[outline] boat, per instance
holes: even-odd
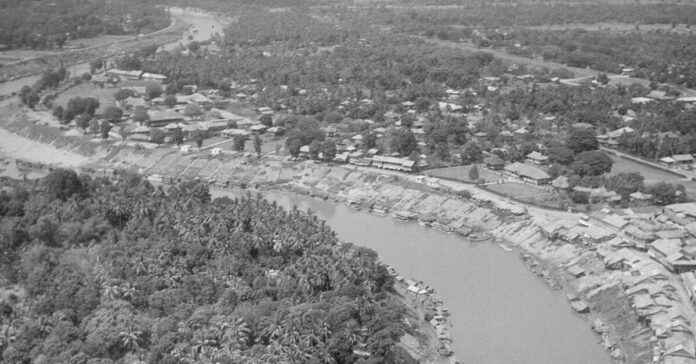
[[[575,301],[579,299],[578,295],[572,292],[568,292],[570,293],[566,293],[566,298],[571,302]]]
[[[361,209],[361,205],[360,201],[352,199],[350,199],[346,201],[346,204],[349,208],[358,210]]]
[[[497,245],[502,249],[507,252],[512,252],[513,250],[511,248],[504,244],[500,243]]]
[[[604,322],[598,318],[593,321],[592,325],[592,329],[596,332],[600,334],[604,334],[608,332],[608,329]]]
[[[449,233],[452,232],[452,228],[446,224],[439,222],[433,222],[431,225],[432,228],[445,232]]]
[[[560,290],[562,287],[557,281],[552,278],[550,278],[545,280],[550,287],[554,290]]]
[[[489,237],[488,234],[484,233],[473,233],[468,236],[469,240],[473,242],[479,242],[484,241],[490,239],[490,235]]]
[[[429,227],[436,219],[433,215],[427,214],[429,215],[426,215],[419,217],[419,225]]]
[[[465,237],[470,235],[473,229],[463,226],[455,230],[456,233],[462,236],[466,236]]]
[[[375,213],[381,214],[385,214],[389,211],[388,207],[385,206],[380,204],[374,204],[371,211]]]
[[[400,210],[395,212],[394,213],[394,218],[398,220],[404,221],[408,221],[413,219],[417,216],[415,213],[408,211],[404,210]]]
[[[584,302],[580,300],[576,300],[572,302],[571,301],[571,306],[576,312],[580,313],[584,313],[589,312],[589,306]]]

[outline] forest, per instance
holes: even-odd
[[[207,185],[189,182],[164,189],[152,186],[135,174],[119,173],[112,178],[80,175],[70,170],[57,169],[41,180],[30,182],[3,180],[0,195],[0,273],[3,282],[19,284],[21,291],[0,303],[0,361],[7,363],[128,363],[138,360],[154,363],[240,363],[244,362],[365,363],[399,362],[396,341],[410,329],[403,321],[408,309],[393,295],[392,279],[373,251],[338,242],[335,233],[311,212],[288,211],[258,196],[211,199]]]
[[[589,67],[604,72],[620,73],[623,67],[635,68],[635,76],[661,82],[665,82],[692,87],[696,86],[694,56],[696,52],[694,35],[690,31],[686,33],[673,32],[668,29],[658,30],[642,30],[640,25],[663,24],[673,26],[684,25],[689,29],[696,16],[696,7],[690,5],[668,4],[581,4],[548,4],[502,5],[470,4],[451,9],[369,9],[340,11],[334,16],[344,22],[360,22],[364,24],[382,24],[397,32],[434,37],[445,40],[470,42],[484,49],[490,47],[501,48],[510,53],[531,58],[538,58],[581,68]],[[630,31],[597,31],[596,27],[602,23],[623,24],[631,26]],[[544,29],[555,25],[567,25],[566,29]],[[595,24],[595,30],[583,29],[585,24]]]
[[[170,22],[168,14],[162,9],[155,7],[153,2],[137,0],[123,0],[115,2],[102,0],[96,1],[66,0],[57,1],[41,0],[0,0],[0,43],[10,48],[27,48],[40,49],[56,47],[62,48],[69,39],[96,37],[102,35],[139,34],[148,33],[166,27]]]

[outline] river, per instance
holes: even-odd
[[[191,25],[190,31],[184,33],[180,39],[162,46],[164,50],[171,51],[180,45],[185,44],[193,40],[198,41],[205,41],[209,39],[216,33],[223,34],[224,24],[212,16],[203,13],[188,11],[181,8],[172,7],[170,10],[172,17]],[[31,86],[42,77],[42,73],[28,76],[5,82],[0,84],[0,96],[7,95],[17,92],[25,85]],[[72,65],[66,68],[71,76],[80,75],[90,71],[90,67],[88,62],[87,62]],[[193,38],[188,40],[189,35]]]
[[[381,261],[392,266],[405,277],[423,281],[435,289],[438,296],[443,299],[451,314],[453,348],[459,360],[468,364],[508,364],[513,363],[546,364],[605,364],[612,363],[607,354],[598,343],[599,338],[591,331],[589,323],[571,310],[563,294],[553,291],[525,267],[517,253],[504,251],[491,243],[472,243],[456,235],[439,232],[411,223],[400,222],[389,217],[351,210],[344,205],[281,192],[263,192],[264,196],[287,208],[297,205],[301,210],[311,209],[320,218],[326,220],[342,240],[370,248],[378,253]],[[245,195],[245,191],[212,190],[213,197]]]

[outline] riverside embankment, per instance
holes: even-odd
[[[378,252],[381,261],[396,268],[402,275],[422,279],[433,287],[449,308],[451,313],[453,347],[459,359],[467,363],[539,363],[543,364],[570,363],[610,363],[608,356],[597,343],[598,337],[590,331],[588,322],[571,311],[562,293],[551,290],[543,281],[533,276],[515,253],[509,253],[490,243],[473,243],[459,236],[432,230],[413,223],[401,222],[388,217],[351,209],[342,204],[299,195],[286,191],[263,191],[264,196],[288,208],[296,205],[301,209],[311,209],[321,218],[326,220],[342,239],[373,249]],[[240,196],[247,192],[240,190],[213,189],[213,196]]]

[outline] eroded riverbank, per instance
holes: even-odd
[[[289,192],[263,191],[265,196],[287,207],[296,205],[301,209],[312,209],[321,218],[326,219],[341,238],[376,250],[385,263],[393,266],[404,275],[418,277],[431,285],[451,310],[453,346],[459,358],[469,363],[610,363],[608,356],[596,343],[599,338],[590,331],[588,322],[569,310],[563,293],[551,291],[546,284],[529,273],[517,254],[505,252],[495,245],[487,243],[471,243],[454,234],[447,234],[410,223],[395,220],[388,216],[356,211],[343,205]],[[213,190],[214,196],[229,194],[230,190]],[[240,190],[233,190],[232,195],[245,194]]]

